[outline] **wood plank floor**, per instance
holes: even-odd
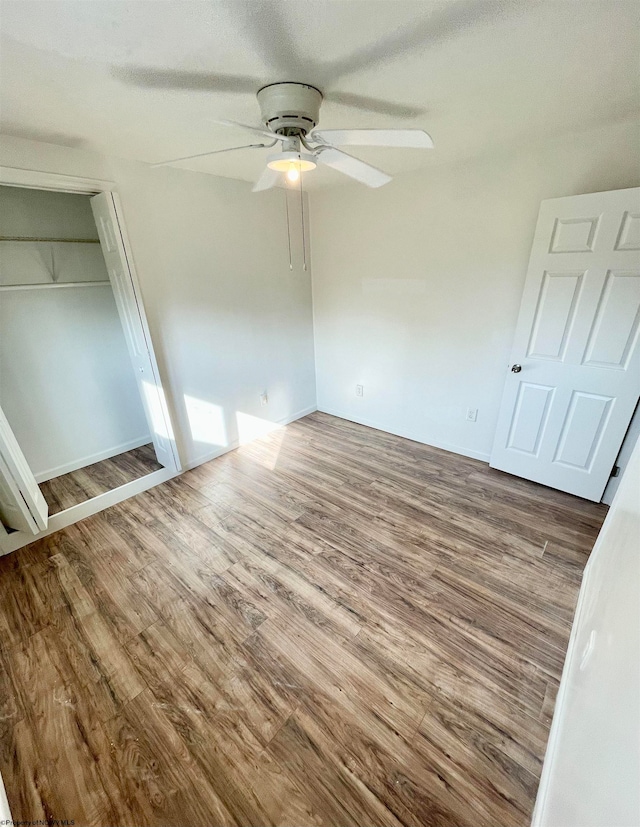
[[[607,509],[489,469],[485,464],[317,413],[0,560],[0,763],[14,819],[75,819],[75,825],[232,825],[469,827],[529,824],[581,575]]]
[[[54,514],[81,503],[101,494],[138,479],[162,468],[157,461],[153,445],[148,444],[41,483],[39,487],[49,507],[49,515]]]

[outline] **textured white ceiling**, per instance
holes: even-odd
[[[266,83],[288,80],[312,83],[328,95],[320,111],[322,127],[423,127],[433,136],[436,147],[433,151],[364,148],[349,150],[392,174],[545,141],[556,135],[632,117],[640,111],[640,96],[637,67],[640,50],[640,3],[623,0],[448,0],[444,2],[389,0],[229,0],[225,1],[123,0],[5,0],[1,3],[0,128],[5,133],[150,162],[247,143],[248,133],[214,124],[209,118],[226,118],[259,125],[259,109],[253,92]],[[244,180],[256,179],[264,165],[263,151],[250,150],[184,163],[189,168]],[[197,91],[171,90],[135,85],[133,70],[184,70],[204,76]],[[334,171],[323,168],[305,176],[308,187],[339,184],[347,180]],[[352,96],[371,97],[373,111],[348,105]],[[208,76],[213,73],[227,76],[214,84]]]

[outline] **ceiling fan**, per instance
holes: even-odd
[[[316,130],[323,94],[311,85],[295,82],[281,82],[264,86],[257,93],[263,127],[256,127],[226,120],[216,120],[220,124],[239,127],[262,138],[262,142],[212,151],[165,161],[151,166],[163,166],[225,152],[247,149],[269,149],[280,143],[279,151],[267,156],[265,169],[254,185],[253,191],[267,190],[283,182],[283,174],[290,183],[299,182],[301,172],[310,171],[319,165],[329,167],[372,188],[380,187],[392,179],[388,174],[338,148],[344,146],[371,146],[405,148],[433,148],[433,141],[426,131],[418,129],[340,129]]]

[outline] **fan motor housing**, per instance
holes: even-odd
[[[294,82],[285,82],[268,85],[258,91],[257,96],[261,111],[262,122],[272,132],[285,135],[293,135],[301,133],[305,135],[315,127],[319,121],[319,111],[323,97],[320,91],[312,86]]]

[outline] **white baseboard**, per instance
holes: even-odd
[[[220,447],[199,456],[183,465],[183,471],[188,471],[227,453],[239,447],[239,443],[237,440],[226,446]]]
[[[38,483],[47,481],[62,475],[85,467],[92,464],[118,455],[125,452],[142,446],[152,442],[151,434],[132,440],[91,455],[79,458],[71,462],[34,474],[35,478]]]
[[[378,430],[398,436],[426,445],[444,450],[488,463],[490,459],[490,453],[481,452],[437,440],[427,441],[422,437],[408,431],[393,430],[377,422],[363,418],[356,417],[350,414],[323,406],[317,408],[321,412]]]
[[[190,461],[182,467],[184,471],[192,469],[238,448],[241,443],[236,439],[235,441],[226,446],[219,447]],[[275,421],[271,424],[277,427],[281,427],[319,410],[314,404],[291,415]]]
[[[20,531],[6,533],[0,526],[0,556],[17,550],[72,524],[95,514],[178,475],[178,473],[170,469],[163,468],[131,482],[118,487],[56,514],[49,518],[47,529],[35,535]]]

